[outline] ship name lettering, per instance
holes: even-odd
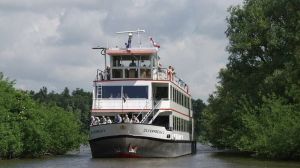
[[[163,134],[164,134],[164,131],[156,130],[144,129],[144,132],[152,133]]]
[[[103,129],[99,130],[95,130],[91,132],[93,133],[102,133],[107,132]]]

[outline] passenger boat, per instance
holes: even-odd
[[[93,101],[91,113],[90,137],[89,142],[93,158],[104,157],[176,157],[191,154],[196,151],[196,144],[194,140],[193,113],[191,103],[192,99],[188,85],[172,71],[171,66],[164,68],[160,65],[160,58],[158,54],[159,46],[150,37],[151,47],[144,47],[140,44],[135,48],[131,46],[131,41],[134,34],[140,35],[145,30],[137,30],[135,31],[126,31],[117,33],[128,33],[128,41],[123,48],[96,47],[92,49],[99,49],[105,59],[105,68],[102,70],[98,69],[93,88]]]

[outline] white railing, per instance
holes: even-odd
[[[93,109],[137,109],[141,110],[152,109],[154,105],[150,102],[153,102],[153,100],[145,99],[126,99],[125,103],[123,99],[93,99]],[[157,108],[170,108],[170,101],[168,100],[163,99]]]
[[[170,80],[172,81],[182,89],[186,91],[187,92],[189,92],[189,90],[188,86],[182,79],[175,75],[174,75],[172,79],[168,79],[171,77],[168,77],[167,70],[166,68],[153,68],[151,72],[152,74],[152,79],[155,80]],[[110,70],[101,70],[97,69],[96,79],[95,80],[99,81],[106,80],[110,80],[111,76],[111,74],[107,72]],[[137,79],[149,79],[148,77],[144,78],[142,78],[140,75],[140,78],[135,78]],[[123,67],[120,68],[123,70],[128,69],[129,68]],[[122,74],[123,78],[119,78],[122,79],[126,79],[128,78],[124,78],[124,74],[123,76]],[[149,78],[151,76],[150,74]],[[139,67],[142,68],[144,67]],[[139,68],[138,66],[137,68]],[[122,72],[123,75],[123,71]]]
[[[140,122],[140,123],[144,123],[152,113],[154,113],[156,109],[158,109],[159,104],[160,106],[161,101],[161,100],[153,103],[156,103],[152,109],[148,112],[146,114]]]
[[[118,99],[112,98],[114,99],[94,99],[93,104],[93,109],[141,109],[146,108],[144,109],[149,109],[151,108],[151,104],[147,103],[148,100],[146,99],[126,99],[125,102],[122,98]]]

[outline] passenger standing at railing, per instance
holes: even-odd
[[[100,72],[97,77],[97,81],[98,80],[102,81],[104,79],[103,76],[103,72]]]
[[[156,72],[155,71],[156,77],[157,78],[153,78],[158,80],[162,79],[161,75],[163,71],[162,70],[162,64],[161,66],[160,62],[158,62],[158,66]]]
[[[173,67],[169,66],[167,72],[168,80],[172,80],[172,68]]]
[[[110,68],[111,67],[107,66],[103,73],[104,80],[110,80]]]
[[[107,75],[107,80],[110,80],[110,66],[108,66],[106,67]]]
[[[173,66],[171,71],[172,75],[172,81],[174,81],[174,77],[176,74]]]

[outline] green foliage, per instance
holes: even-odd
[[[268,158],[292,159],[296,159],[300,157],[300,134],[299,136],[300,125],[298,124],[300,121],[300,110],[292,105],[286,104],[286,100],[274,96],[269,98],[264,98],[262,107],[257,107],[253,109],[244,109],[241,118],[248,133],[243,136],[244,137],[239,139],[237,146],[241,146],[241,150],[256,151],[258,155]],[[248,143],[248,146],[244,145]]]
[[[81,129],[82,131],[87,133],[89,129],[90,117],[90,109],[92,105],[92,93],[88,92],[86,92],[82,89],[78,89],[78,88],[70,93],[69,89],[66,87],[60,94],[58,93],[53,92],[53,91],[49,93],[48,92],[46,87],[42,87],[39,92],[36,93],[33,91],[30,92],[31,97],[38,102],[50,105],[50,106],[55,105],[62,108],[67,111],[72,112],[77,118],[77,119],[81,121]]]
[[[196,140],[202,141],[203,140],[202,136],[204,134],[200,131],[202,131],[201,127],[202,128],[201,120],[202,114],[203,109],[206,107],[205,103],[200,99],[196,99],[198,100],[192,100],[192,105],[193,113],[194,113],[193,115],[195,124],[194,125],[194,129]]]
[[[297,133],[299,120],[300,98],[300,6],[300,0],[245,0],[243,6],[236,6],[229,9],[230,15],[227,19],[228,27],[226,34],[229,40],[229,45],[227,49],[230,54],[228,63],[225,68],[220,71],[219,76],[220,81],[216,91],[208,100],[209,104],[202,114],[203,131],[204,137],[217,147],[235,149],[241,151],[253,152],[260,156],[271,158],[291,159],[300,158],[299,151],[299,138]]]
[[[73,113],[64,110],[54,105],[48,105],[36,103],[27,93],[13,88],[13,82],[11,82],[7,79],[4,79],[4,75],[0,72],[0,138],[0,158],[29,157],[35,157],[43,155],[47,153],[56,154],[62,154],[70,150],[78,148],[81,143],[85,141],[85,134],[82,133],[80,129],[80,123]]]

